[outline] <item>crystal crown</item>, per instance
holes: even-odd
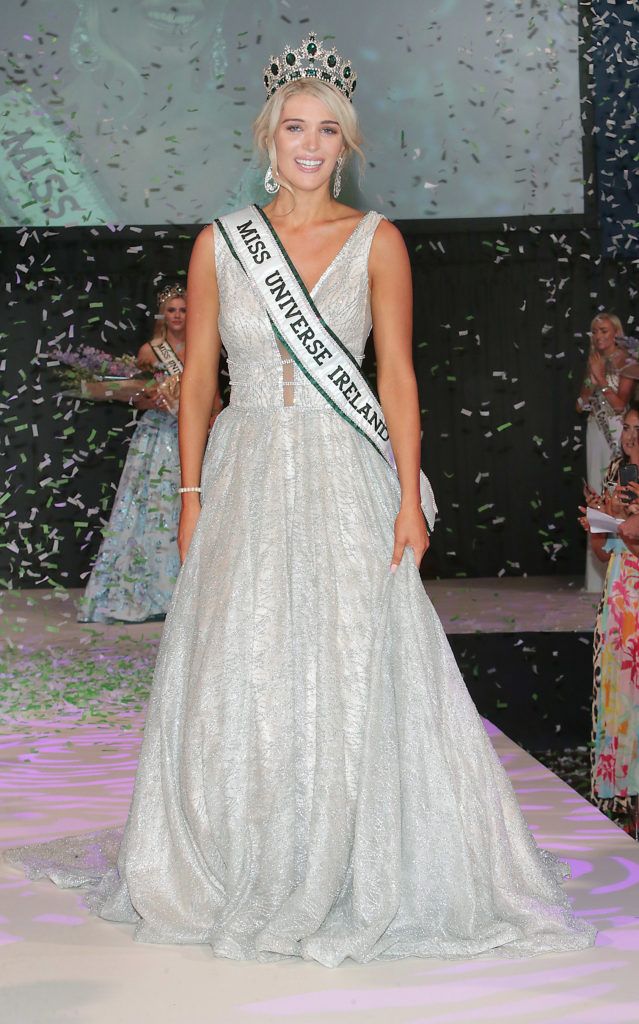
[[[312,31],[297,49],[286,47],[279,57],[271,57],[264,71],[264,83],[268,98],[280,88],[287,84],[304,78],[313,79],[329,84],[338,89],[352,102],[352,95],[356,89],[357,77],[350,61],[343,59],[335,48],[326,49]]]

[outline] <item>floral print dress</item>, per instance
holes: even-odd
[[[639,558],[628,549],[620,538],[609,537],[603,549],[611,553],[594,631],[594,670],[592,776],[592,795],[603,809],[624,811],[630,808],[630,799],[639,793],[638,737],[639,733]],[[621,460],[615,459],[605,477],[609,483],[616,478]]]

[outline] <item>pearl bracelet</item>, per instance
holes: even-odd
[[[193,487],[178,487],[178,494],[191,493],[201,493],[202,490],[200,486]]]

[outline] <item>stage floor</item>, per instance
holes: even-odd
[[[111,924],[87,915],[79,892],[58,890],[47,881],[31,882],[3,863],[0,867],[1,908],[0,931],[0,1020],[5,1024],[44,1024],[74,1020],[86,1024],[240,1024],[290,1021],[294,1024],[472,1024],[621,1024],[639,1021],[636,984],[639,943],[639,846],[571,789],[492,726],[486,726],[515,787],[524,812],[539,843],[570,861],[574,874],[566,889],[577,911],[600,928],[597,946],[584,952],[522,960],[483,959],[453,962],[414,959],[363,966],[348,963],[334,970],[296,961],[262,965],[215,960],[206,947],[165,947],[133,943],[129,926]],[[126,815],[144,720],[144,692],[160,627],[87,627],[73,623],[71,597],[24,593],[7,596],[4,638],[10,639],[3,658],[5,721],[0,733],[1,845],[6,846],[122,823]],[[481,594],[497,594],[493,608],[513,610],[509,589],[516,580],[483,582],[462,612],[470,622],[481,606]],[[470,583],[436,584],[458,609]],[[531,602],[544,607],[541,589]],[[557,587],[555,613],[563,595]]]
[[[501,633],[536,632],[570,632],[593,631],[599,596],[582,590],[582,577],[506,577],[502,578],[425,580],[425,588],[441,619],[446,632],[455,634],[479,632]],[[18,643],[22,636],[30,641],[53,643],[57,638],[78,641],[83,637],[112,636],[125,632],[130,638],[153,639],[161,634],[161,623],[147,623],[130,626],[75,623],[75,607],[82,590],[32,590],[5,591],[0,607],[5,624],[1,627],[3,639],[13,638]]]

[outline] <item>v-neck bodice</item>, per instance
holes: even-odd
[[[232,388],[230,404],[274,408],[282,407],[283,376],[282,357],[259,295],[229,250],[218,229],[214,226],[216,270],[220,301],[219,328],[222,342],[228,357]],[[368,263],[371,244],[376,229],[383,217],[372,210],[364,215],[342,247],[322,274],[310,293],[322,317],[350,352],[357,363],[361,364],[371,327],[371,317]],[[296,408],[325,408],[328,404],[296,367],[285,365],[284,381],[289,376],[287,387],[294,388]]]
[[[319,289],[335,263],[350,246],[356,242],[359,230],[370,217],[378,217],[375,227],[379,222],[381,216],[373,211],[369,211],[362,216],[355,227],[350,233],[335,255],[330,261],[311,289],[303,281],[302,276],[287,252],[275,228],[268,217],[260,207],[255,207],[259,211],[263,220],[267,223],[282,250],[286,255],[290,265],[304,286],[309,295],[313,297]]]

